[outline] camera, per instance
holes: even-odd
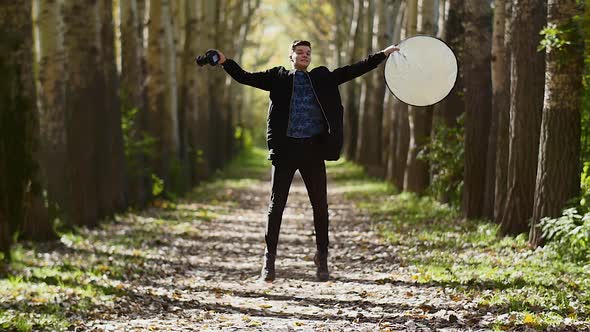
[[[199,66],[203,66],[208,64],[212,66],[213,66],[217,65],[220,59],[219,53],[213,50],[208,50],[205,54],[200,56],[196,57],[196,62]]]

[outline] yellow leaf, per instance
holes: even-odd
[[[303,326],[304,324],[304,323],[297,321],[293,323],[293,325],[298,326]]]
[[[270,308],[273,306],[269,304],[260,304],[259,307],[265,309]]]

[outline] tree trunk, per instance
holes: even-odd
[[[0,69],[3,74],[2,84],[0,84],[0,102],[2,106],[0,113],[0,172],[0,233],[0,247],[5,259],[10,259],[10,248],[13,236],[17,232],[22,232],[25,237],[36,240],[45,240],[55,236],[53,232],[43,200],[43,191],[38,164],[40,131],[36,103],[36,92],[33,71],[33,55],[31,47],[33,43],[31,15],[32,11],[31,1],[27,0],[16,4],[0,4]]]
[[[464,68],[465,102],[466,115],[465,122],[465,147],[463,205],[463,215],[468,218],[479,218],[483,216],[484,198],[484,193],[486,189],[486,159],[490,124],[491,102],[491,80],[490,63],[491,49],[490,16],[491,12],[487,0],[466,0],[465,5],[465,19],[464,23],[465,33]]]
[[[510,63],[511,53],[509,45],[511,14],[512,0],[496,0],[494,15],[494,22],[492,46],[492,60],[491,65],[493,98],[492,96],[492,113],[497,115],[496,142],[496,159],[494,163],[495,167],[494,204],[493,218],[496,223],[500,222],[501,215],[505,200],[507,189],[508,157],[509,146],[510,98]]]
[[[539,220],[543,217],[554,217],[558,216],[568,200],[574,197],[579,193],[580,174],[580,133],[581,129],[580,110],[580,98],[583,90],[582,77],[584,66],[584,42],[580,30],[573,18],[584,14],[576,0],[548,0],[548,22],[554,24],[559,28],[565,29],[574,27],[572,32],[565,36],[570,44],[566,44],[561,48],[548,48],[546,53],[547,61],[547,70],[545,78],[545,91],[540,142],[532,223],[529,240],[534,247],[542,244],[541,230],[538,226]]]
[[[423,193],[429,185],[429,166],[426,161],[418,159],[418,154],[429,141],[432,125],[432,106],[424,107],[408,106],[408,112],[410,128],[410,140],[407,158],[407,165],[404,177],[404,190],[419,193]],[[409,20],[410,26],[408,36],[415,35],[417,31],[419,34],[434,35],[435,19],[435,5],[434,0],[423,0],[415,26],[413,19]]]
[[[138,4],[137,0],[119,1],[120,6],[121,26],[121,84],[120,93],[122,97],[122,109],[128,113],[135,108],[136,114],[128,134],[128,138],[136,142],[142,140],[146,127],[146,97],[144,73],[144,67],[142,33],[142,18],[138,9]],[[130,146],[128,141],[127,154],[127,185],[130,205],[145,206],[150,195],[149,184],[149,174],[144,169],[148,162],[147,157],[139,150]],[[143,4],[144,0],[138,1]]]
[[[98,127],[102,120],[106,84],[101,64],[100,14],[99,2],[83,3],[67,0],[64,4],[64,16],[65,30],[64,39],[66,54],[66,67],[68,80],[66,86],[66,127],[68,142],[68,158],[66,162],[69,172],[68,177],[70,182],[68,196],[68,222],[73,225],[94,226],[98,224],[99,208],[98,182],[100,178],[99,161],[99,153],[103,152],[97,148],[102,145],[99,141],[99,130],[105,130]],[[87,101],[96,101],[91,103]]]
[[[351,160],[355,159],[356,148],[358,141],[359,103],[358,82],[354,80],[345,84],[344,88],[346,92],[345,97],[345,107],[344,135],[345,139],[344,146],[344,153],[347,159]],[[351,30],[348,48],[349,50],[348,54],[350,55],[348,61],[350,63],[360,60],[362,51],[360,46],[362,38],[363,10],[363,0],[354,0],[354,8],[355,8],[351,25]]]
[[[39,94],[38,92],[41,142],[41,167],[44,179],[47,185],[49,207],[52,215],[63,218],[65,210],[68,205],[69,190],[67,185],[68,173],[68,148],[66,124],[65,100],[65,89],[64,42],[62,12],[61,2],[52,0],[39,0],[36,33],[39,46]]]
[[[183,124],[180,130],[185,152],[186,163],[189,171],[189,183],[192,185],[196,184],[202,171],[198,171],[197,151],[201,148],[197,136],[198,124],[199,120],[198,97],[199,87],[197,78],[198,74],[196,66],[194,63],[194,57],[199,53],[198,44],[199,39],[196,37],[198,34],[198,3],[193,1],[187,1],[184,10],[185,17],[184,48],[182,60],[185,70],[180,72],[181,82],[181,87],[179,91],[179,113]]]
[[[507,188],[507,196],[501,220],[501,227],[500,231],[502,235],[523,233],[529,230],[528,220],[532,215],[538,154],[539,140],[543,102],[545,62],[543,53],[536,51],[540,41],[539,33],[546,21],[546,7],[544,2],[533,0],[523,0],[514,3],[512,19],[511,40],[512,52],[510,114],[510,139]]]
[[[386,172],[385,164],[381,161],[384,153],[382,131],[382,125],[384,122],[384,105],[386,89],[385,82],[383,78],[383,66],[371,71],[369,77],[372,81],[373,89],[368,110],[369,112],[367,122],[369,127],[364,129],[374,129],[366,137],[367,146],[366,147],[368,152],[366,161],[369,174],[383,178]],[[377,0],[376,5],[376,16],[373,28],[375,35],[373,38],[374,50],[385,48],[389,40],[386,33],[386,4],[384,0]]]
[[[392,132],[390,138],[390,146],[392,157],[389,161],[388,172],[394,185],[399,189],[403,189],[404,183],[404,177],[409,146],[410,134],[408,114],[408,105],[393,97],[392,106],[393,111],[391,115],[392,127]],[[397,42],[406,38],[407,32],[408,11],[406,3],[402,2],[400,6],[400,11],[397,20],[399,27],[394,36],[394,41]]]
[[[464,18],[464,0],[448,0],[448,11],[447,18],[444,23],[443,38],[456,55],[459,64],[463,63],[463,47],[465,35],[462,21]],[[436,116],[441,118],[447,127],[458,127],[457,120],[464,111],[463,90],[463,69],[461,64],[458,69],[458,73],[455,85],[445,99],[435,106],[435,110]]]
[[[179,149],[178,112],[177,105],[176,66],[175,62],[176,58],[169,0],[150,0],[150,19],[147,62],[149,77],[147,86],[148,100],[148,126],[150,134],[158,139],[156,145],[154,163],[153,167],[157,175],[164,180],[167,191],[174,192],[176,183],[178,179]]]
[[[119,85],[115,57],[115,44],[112,0],[102,0],[99,2],[101,19],[100,23],[101,47],[101,53],[100,66],[105,83],[104,88],[103,107],[101,112],[97,114],[98,123],[103,123],[98,132],[98,141],[100,150],[98,155],[99,161],[99,171],[101,175],[97,182],[100,202],[99,211],[99,218],[111,216],[116,212],[120,212],[127,206],[126,183],[126,171],[123,144],[123,138],[121,124],[121,115],[119,95]]]
[[[395,141],[394,136],[395,132],[393,112],[394,112],[394,97],[386,87],[385,89],[384,108],[382,118],[382,154],[381,163],[384,168],[384,178],[388,181],[392,181],[392,177]],[[400,30],[401,26],[401,1],[397,0],[392,2],[386,3],[384,16],[385,14],[384,40],[383,44],[391,45],[399,43]],[[379,77],[383,79],[382,73]]]

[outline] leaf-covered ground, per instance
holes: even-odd
[[[262,260],[270,171],[262,150],[252,150],[243,154],[214,180],[203,184],[184,198],[174,202],[158,201],[146,211],[124,214],[95,230],[82,229],[63,235],[58,243],[16,247],[14,263],[7,268],[0,279],[0,330],[153,331],[439,331],[537,330],[574,331],[590,330],[590,283],[587,265],[564,262],[548,250],[530,251],[523,239],[496,239],[494,226],[487,223],[461,220],[455,211],[430,199],[396,193],[388,184],[365,177],[357,166],[341,162],[329,164],[330,242],[331,281],[323,283],[315,281],[315,268],[312,260],[315,249],[312,216],[304,185],[299,177],[295,177],[284,216],[277,260],[277,279],[273,284],[257,281]]]

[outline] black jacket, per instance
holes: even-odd
[[[356,63],[338,68],[332,71],[323,66],[315,68],[308,73],[315,93],[327,123],[328,133],[319,139],[321,153],[324,160],[338,160],[343,144],[343,108],[338,87],[339,85],[362,75],[378,66],[386,57],[383,52],[378,52]],[[267,143],[269,150],[269,159],[276,160],[287,152],[282,149],[285,145],[293,85],[294,70],[288,70],[281,66],[261,72],[250,73],[245,71],[233,60],[228,59],[222,64],[225,71],[238,82],[270,92],[270,103],[268,112],[267,131]]]

